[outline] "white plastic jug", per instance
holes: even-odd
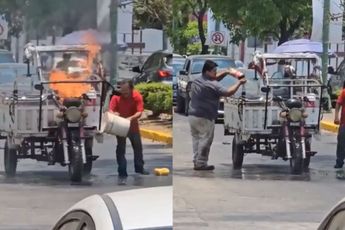
[[[116,115],[110,112],[106,112],[103,114],[101,126],[100,133],[105,133],[118,136],[125,137],[126,137],[129,131],[130,126],[130,122],[129,120]]]

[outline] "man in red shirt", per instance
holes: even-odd
[[[344,81],[343,88],[337,100],[335,111],[335,116],[334,123],[339,125],[339,128],[337,140],[337,148],[336,153],[337,157],[336,162],[334,168],[342,168],[344,163],[345,153],[345,83]],[[339,120],[339,113],[341,107],[341,116]]]
[[[109,111],[114,113],[131,121],[130,128],[129,132],[127,136],[131,142],[134,153],[134,160],[135,172],[145,175],[150,173],[144,169],[143,153],[142,146],[141,138],[139,128],[138,120],[141,116],[144,109],[143,106],[143,99],[141,94],[137,91],[132,88],[134,88],[133,84],[131,80],[124,80],[119,83],[121,96],[113,96],[110,102]],[[119,184],[125,184],[127,176],[127,162],[125,157],[126,147],[126,137],[121,137],[117,136],[117,142],[116,155],[118,166],[119,180]]]

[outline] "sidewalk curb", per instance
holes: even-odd
[[[320,128],[327,131],[335,133],[339,133],[338,132],[339,125],[337,125],[330,121],[326,121],[322,120],[320,123]]]
[[[173,140],[171,134],[166,132],[161,132],[148,129],[140,128],[140,132],[142,137],[148,139],[150,139],[154,141],[163,142],[171,145]]]

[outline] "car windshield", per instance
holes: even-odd
[[[66,83],[53,83],[49,84],[49,88],[53,90],[58,93],[61,98],[78,97],[84,94],[94,90],[99,91],[101,90],[101,85],[97,83],[84,83],[80,81],[101,80],[93,74],[92,76],[92,71],[94,71],[94,66],[89,56],[89,52],[87,50],[77,51],[69,51],[56,51],[40,52],[40,56],[41,68],[43,76],[43,80],[53,82],[68,82]]]
[[[0,84],[8,84],[13,83],[16,79],[18,77],[26,77],[27,71],[25,64],[24,66],[17,67],[19,66],[1,66],[0,69]]]
[[[236,64],[234,60],[230,59],[211,58],[209,59],[213,61],[219,66],[216,68],[221,69],[233,67],[236,67]],[[193,62],[192,66],[192,70],[191,73],[194,74],[198,74],[202,72],[202,69],[204,64],[206,60],[207,59],[194,59]]]
[[[87,70],[89,65],[88,60],[88,52],[86,51],[70,51],[66,52],[60,51],[49,51],[47,52],[40,52],[40,59],[42,70],[44,74],[48,74],[51,71],[57,69],[63,70],[67,70],[67,68],[72,68],[82,70]]]
[[[12,54],[11,53],[3,52],[4,53],[0,53],[0,63],[14,63],[15,61]]]

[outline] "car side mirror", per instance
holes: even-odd
[[[34,87],[36,90],[41,90],[39,91],[43,90],[43,85],[41,84],[35,84]]]
[[[136,66],[132,68],[132,72],[141,73],[142,72],[139,66]]]
[[[187,71],[185,70],[180,70],[179,73],[181,75],[187,75]]]
[[[270,87],[261,87],[261,92],[265,93],[269,93],[270,91]]]

